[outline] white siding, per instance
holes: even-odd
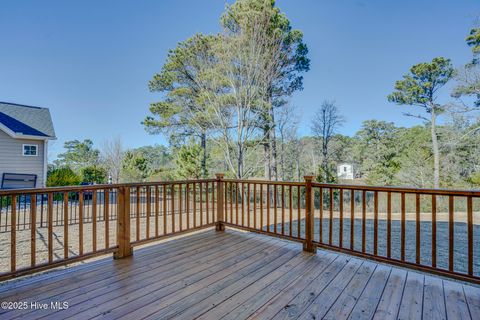
[[[4,172],[11,173],[37,174],[37,182],[36,187],[44,187],[44,141],[42,140],[14,139],[1,130],[0,131],[0,181]],[[38,156],[23,156],[22,144],[34,144],[38,145]],[[0,185],[1,187],[1,180]]]

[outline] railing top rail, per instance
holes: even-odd
[[[292,186],[305,186],[305,182],[299,182],[279,181],[260,180],[256,180],[250,179],[252,180],[242,179],[221,179],[223,180],[221,181],[237,183],[236,182],[240,183],[259,184],[277,185]]]
[[[318,187],[340,189],[357,190],[374,191],[385,192],[406,193],[419,194],[438,195],[442,195],[449,196],[447,195],[458,196],[469,196],[480,197],[480,190],[460,190],[438,189],[427,189],[406,187],[388,186],[377,186],[355,185],[338,184],[318,183],[315,182],[311,184],[314,187]]]
[[[123,187],[138,187],[153,186],[172,185],[213,182],[218,181],[218,179],[213,178],[211,179],[187,180],[166,181],[146,182],[111,184],[88,185],[76,186],[18,189],[10,189],[0,190],[0,196],[24,194],[31,194],[54,193],[88,191],[106,189],[113,189]],[[390,186],[375,186],[359,185],[335,184],[312,182],[312,187],[334,188],[336,189],[357,190],[402,193],[453,196],[467,196],[480,197],[480,190],[459,190],[437,189],[427,189],[406,187]],[[305,182],[276,181],[245,179],[222,179],[222,181],[232,183],[243,183],[269,185],[298,186],[305,186]]]
[[[200,179],[198,180],[186,180],[168,181],[146,182],[129,183],[115,184],[105,184],[91,185],[73,186],[55,187],[39,188],[17,189],[8,189],[0,190],[0,196],[26,194],[56,193],[65,192],[71,192],[88,191],[104,189],[113,189],[123,187],[138,187],[151,186],[172,185],[212,182],[219,181],[216,179]]]

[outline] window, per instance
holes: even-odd
[[[344,170],[344,172],[347,172],[347,167],[345,165]]]
[[[38,150],[37,152],[38,147],[37,145],[25,144],[23,146],[23,156],[37,156],[38,154]]]

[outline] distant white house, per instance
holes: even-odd
[[[46,182],[47,168],[47,156],[48,140],[56,139],[54,129],[49,109],[12,103],[0,102],[0,188],[7,189],[39,187],[44,187]]]
[[[344,163],[341,164],[337,166],[337,176],[339,179],[346,180],[353,180],[354,178],[353,164]]]

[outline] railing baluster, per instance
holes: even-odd
[[[178,193],[179,197],[178,201],[179,223],[179,231],[183,231],[183,222],[182,215],[183,217],[182,208],[182,204],[183,186],[184,185],[180,184],[178,186]],[[208,197],[207,199],[207,221],[208,219]],[[207,185],[207,198],[208,196],[208,183]]]
[[[48,193],[48,245],[48,262],[51,263],[53,262],[53,193]]]
[[[233,183],[229,183],[230,191],[230,222],[231,223],[233,224],[234,223],[233,220]]]
[[[284,235],[285,235],[285,187],[283,184],[281,187],[281,203],[282,209],[281,226],[281,234]]]
[[[164,185],[162,189],[162,194],[163,194],[162,198],[163,210],[163,234],[166,235],[168,231],[167,230],[167,185]]]
[[[374,246],[373,251],[374,255],[377,255],[378,251],[378,191],[374,191],[374,234],[374,238],[373,243],[374,241],[373,248]]]
[[[300,186],[297,186],[297,216],[298,214],[297,221],[297,237],[300,238],[301,238],[301,190]]]
[[[277,186],[275,185],[273,185],[273,194],[274,200],[273,198],[274,214],[274,233],[277,234],[278,219],[277,214],[278,214],[277,209]]]
[[[473,209],[472,196],[468,196],[467,199],[467,220],[468,228],[467,232],[468,244],[468,274],[473,277]]]
[[[207,182],[206,184],[205,192],[206,204],[205,208],[206,212],[206,223],[208,224],[210,223],[210,219],[209,214],[210,216],[209,209],[209,185]]]
[[[417,193],[415,196],[416,196],[415,203],[416,201],[416,264],[420,264],[421,244],[421,235],[420,222],[421,224],[420,217],[420,208],[421,210],[420,203],[420,194]]]
[[[354,250],[354,238],[355,234],[354,230],[355,224],[355,215],[354,217],[355,211],[355,190],[353,189],[351,189],[350,194],[350,210],[351,208],[350,217],[350,250]]]
[[[453,196],[449,196],[449,219],[448,217],[449,223],[449,267],[448,267],[450,272],[454,272],[454,200]]]
[[[289,187],[289,236],[292,237],[292,232],[293,226],[292,228],[293,218],[293,189],[291,185]]]
[[[241,198],[241,211],[242,223],[241,221],[242,226],[245,226],[244,220],[245,220],[244,203],[244,183],[241,183],[240,200]]]
[[[260,184],[260,230],[263,230],[263,198],[263,184]]]
[[[401,260],[404,261],[405,259],[405,238],[406,234],[405,223],[405,192],[402,192],[401,195]]]
[[[319,227],[318,238],[319,238],[318,241],[319,243],[323,243],[323,189],[321,186],[319,189],[320,215]]]
[[[37,195],[35,194],[31,194],[30,197],[30,201],[31,223],[31,267],[34,267],[36,264],[36,227],[37,199]],[[67,241],[64,245],[64,246],[68,248],[68,240]],[[68,239],[66,236],[66,238],[64,239]],[[65,235],[67,235],[66,232]],[[1,198],[0,201],[1,203]],[[68,210],[67,213],[68,214]]]
[[[97,201],[97,190],[93,190],[92,193],[92,249],[95,254],[97,250]]]
[[[366,249],[366,191],[364,190],[362,190],[362,253],[365,253]]]
[[[197,224],[197,213],[196,192],[197,186],[195,182],[193,185],[193,227],[196,228]],[[226,205],[226,200],[225,203]]]
[[[104,190],[104,210],[105,230],[105,249],[108,249],[110,246],[110,240],[109,242],[110,235],[109,231],[110,225],[109,227],[110,214],[109,216],[110,195],[111,189],[108,188]]]
[[[216,213],[215,209],[216,199],[215,190],[216,190],[215,186],[215,182],[212,182],[211,191],[212,189],[211,198],[211,205],[212,219],[212,223],[214,223],[216,219]]]
[[[266,189],[266,201],[267,209],[266,207],[267,215],[267,232],[270,232],[270,200],[271,202],[270,195],[270,186],[271,185],[267,184]]]
[[[171,220],[172,233],[175,233],[175,186],[173,183],[171,186],[171,216],[172,222]]]
[[[155,205],[154,203],[155,213],[155,237],[159,237],[159,187],[155,185],[154,189]]]
[[[251,214],[250,210],[251,206],[250,204],[251,200],[251,196],[250,183],[247,183],[247,227],[249,227],[250,229],[251,223]]]
[[[139,241],[140,239],[140,214],[141,208],[140,210],[141,192],[140,187],[137,187],[136,190],[136,241]]]
[[[332,245],[333,237],[333,215],[334,205],[333,192],[333,188],[329,188],[329,209],[330,213],[329,220],[329,245]]]
[[[150,227],[151,207],[151,191],[150,186],[145,186],[146,198],[146,239],[150,239]]]
[[[199,184],[199,219],[200,226],[204,225],[203,224],[203,185],[201,181]]]
[[[225,222],[229,222],[228,211],[228,184],[227,182],[223,182],[224,198],[224,220]]]
[[[238,225],[239,225],[239,213],[238,200],[239,196],[238,187],[238,182],[236,182],[235,185],[235,224]]]
[[[257,186],[254,182],[253,187],[253,201],[254,199],[253,206],[254,204],[253,213],[253,219],[254,229],[257,229],[257,193],[256,186]]]
[[[16,271],[16,224],[17,202],[16,195],[12,195],[11,198],[11,219],[10,228],[11,230],[10,248],[11,262],[10,260],[11,271],[12,273]]]
[[[186,227],[188,231],[190,228],[190,184],[187,183],[186,186]]]
[[[437,246],[436,235],[436,195],[432,195],[432,251],[432,267],[436,268],[436,250]]]
[[[338,234],[339,240],[339,247],[342,248],[343,246],[343,222],[344,198],[343,189],[339,189],[339,236]]]
[[[79,255],[82,256],[83,254],[83,225],[84,221],[83,217],[84,207],[84,195],[83,191],[81,191],[77,194],[79,194],[78,206],[79,206],[78,214],[79,224]]]
[[[388,192],[387,195],[387,258],[390,258],[391,256],[391,232],[392,212],[392,197],[391,192]]]

